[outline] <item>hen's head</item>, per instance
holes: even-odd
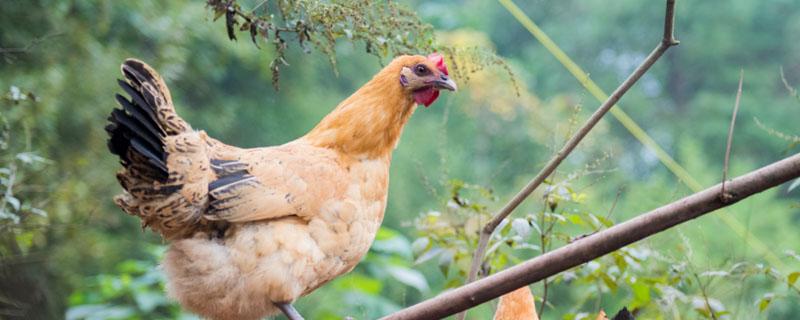
[[[417,104],[421,104],[427,107],[435,101],[439,95],[439,90],[444,89],[452,91],[457,91],[457,86],[453,80],[449,78],[447,67],[441,54],[435,53],[426,56],[405,56],[398,59],[402,64],[399,76],[399,81],[401,85],[413,98]]]

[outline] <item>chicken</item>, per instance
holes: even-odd
[[[149,65],[134,59],[127,59],[121,67],[125,80],[118,83],[131,99],[117,94],[116,99],[121,108],[112,111],[107,128],[109,150],[119,157],[123,168],[116,174],[124,192],[113,199],[128,214],[139,217],[143,226],[158,232],[170,245],[161,264],[168,278],[168,293],[188,310],[212,319],[257,319],[283,312],[293,319],[300,318],[291,303],[338,276],[351,271],[368,250],[383,219],[387,198],[389,169],[392,153],[405,125],[419,103],[428,106],[436,100],[441,89],[456,91],[456,85],[449,77],[442,55],[434,54],[427,56],[401,56],[396,58],[361,88],[342,102],[306,135],[280,146],[246,149],[229,146],[192,127],[176,114],[169,92],[162,78]]]

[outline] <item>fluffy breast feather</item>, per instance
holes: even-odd
[[[282,163],[287,171],[278,176],[262,163],[253,167],[253,176],[262,176],[262,183],[283,181],[303,186],[293,196],[300,209],[296,215],[252,222],[232,224],[224,239],[211,240],[202,236],[173,242],[164,261],[164,268],[170,280],[169,293],[192,311],[219,319],[256,319],[279,312],[272,303],[292,301],[353,268],[368,250],[382,221],[386,204],[389,158],[344,158],[330,150],[296,143],[280,149],[255,151],[240,158],[255,161],[271,159]],[[262,158],[260,152],[269,153],[269,157]]]

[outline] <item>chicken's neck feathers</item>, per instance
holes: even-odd
[[[312,144],[321,147],[331,148],[350,156],[374,158],[390,157],[399,139],[403,128],[416,108],[416,104],[413,99],[400,84],[397,76],[402,65],[389,65],[370,81],[349,97],[343,101],[313,129],[303,138]]]

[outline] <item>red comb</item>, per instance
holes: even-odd
[[[433,53],[427,56],[427,58],[434,63],[439,70],[446,75],[449,75],[446,64],[445,65],[444,59],[442,55],[438,53]]]

